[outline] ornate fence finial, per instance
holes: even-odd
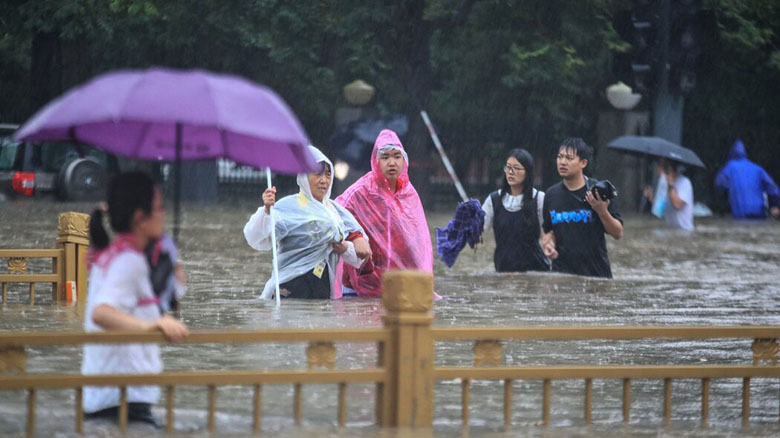
[[[410,270],[392,270],[385,273],[382,278],[382,304],[389,312],[402,312],[425,313],[430,311],[433,306],[433,277],[429,272]]]
[[[58,218],[57,243],[70,242],[89,245],[89,225],[90,215],[76,212],[66,212],[60,214]]]

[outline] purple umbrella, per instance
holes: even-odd
[[[87,143],[114,154],[136,159],[176,161],[174,235],[178,235],[180,184],[180,160],[191,160],[226,157],[239,163],[259,168],[266,167],[282,173],[299,173],[314,170],[317,164],[308,149],[309,140],[296,117],[283,100],[270,89],[239,77],[196,70],[186,71],[156,68],[144,71],[120,71],[103,74],[69,91],[40,110],[16,132],[16,140],[72,140]]]

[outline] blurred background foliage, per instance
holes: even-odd
[[[358,77],[377,87],[375,103],[382,115],[405,113],[413,124],[405,140],[412,157],[427,156],[431,145],[418,117],[419,108],[427,109],[461,174],[473,156],[493,156],[497,175],[507,148],[523,147],[544,158],[546,174],[554,176],[550,150],[565,136],[580,136],[594,146],[598,112],[611,109],[603,95],[605,87],[617,81],[612,68],[613,55],[631,47],[612,28],[615,15],[631,6],[629,0],[407,0],[387,1],[327,0],[292,2],[277,0],[193,0],[182,2],[155,0],[0,0],[0,122],[20,123],[51,98],[98,73],[119,68],[142,68],[158,65],[181,68],[199,68],[241,75],[269,86],[281,94],[299,116],[313,141],[327,151],[336,109],[346,104],[340,89]],[[780,2],[773,0],[703,0],[702,6],[715,20],[703,39],[696,88],[685,100],[683,144],[695,150],[709,167],[707,178],[725,162],[730,145],[738,136],[745,141],[750,157],[764,166],[780,182],[780,155],[775,144],[780,138],[780,100],[777,92],[780,81]],[[647,109],[653,99],[645,98],[640,109]]]

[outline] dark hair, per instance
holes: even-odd
[[[130,229],[135,211],[140,209],[146,214],[151,214],[155,187],[155,183],[150,176],[142,172],[128,172],[117,175],[111,179],[108,185],[106,197],[109,219],[112,230],[118,233],[131,231]],[[109,236],[103,226],[103,213],[102,209],[95,209],[91,216],[89,225],[91,245],[98,250],[104,249],[110,242]]]
[[[559,153],[561,149],[573,150],[577,155],[580,159],[590,160],[591,151],[591,147],[581,138],[577,137],[568,137],[563,140],[559,146],[558,151]]]
[[[522,205],[523,219],[523,226],[531,226],[538,231],[539,227],[537,212],[538,209],[536,201],[533,195],[534,169],[534,161],[532,156],[527,150],[520,148],[516,148],[509,151],[506,158],[514,157],[525,169],[525,177],[523,181],[522,193],[523,197]],[[505,174],[504,176],[501,189],[501,198],[505,194],[511,194],[511,190]]]

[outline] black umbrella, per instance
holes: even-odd
[[[663,157],[684,164],[705,168],[706,167],[699,157],[691,150],[659,137],[651,136],[621,136],[608,143],[608,147],[624,151]]]

